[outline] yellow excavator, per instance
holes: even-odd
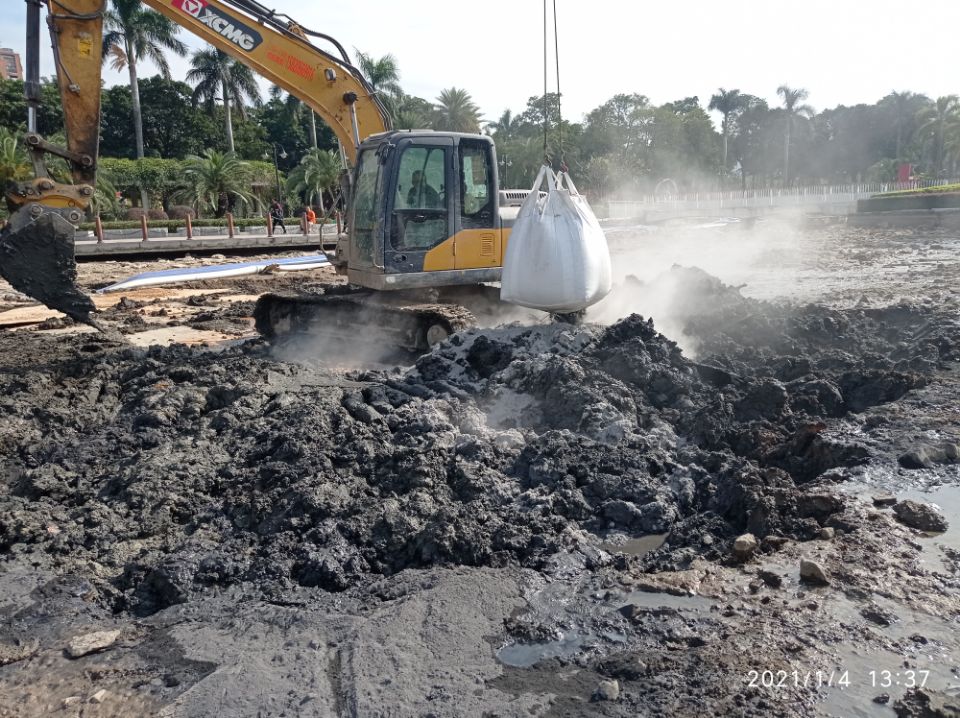
[[[330,261],[349,281],[342,290],[311,294],[271,294],[261,297],[254,312],[258,331],[269,337],[297,331],[332,330],[352,335],[360,322],[377,324],[400,346],[421,351],[473,322],[469,306],[494,300],[506,246],[514,211],[502,208],[494,143],[485,135],[423,130],[394,131],[383,103],[338,42],[252,0],[142,0],[145,4],[243,63],[305,103],[327,123],[338,139],[347,167],[345,172],[346,222]],[[29,108],[27,143],[35,179],[9,187],[5,194],[12,216],[0,235],[0,274],[18,290],[80,321],[94,323],[92,301],[75,286],[74,230],[91,204],[96,179],[100,112],[102,30],[106,0],[27,0],[26,94]],[[67,147],[55,146],[37,134],[36,114],[39,101],[39,48],[41,9],[45,3],[66,125]],[[56,182],[46,170],[45,155],[61,156],[70,165],[72,184]],[[321,49],[314,41],[325,42],[329,50]]]

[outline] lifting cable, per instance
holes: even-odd
[[[548,70],[549,62],[548,39],[549,30],[548,13],[548,1],[552,3],[553,29],[555,67],[556,77],[558,122],[557,126],[560,167],[561,171],[567,172],[568,168],[564,160],[561,101],[559,55],[559,42],[557,24],[556,0],[544,0],[543,7],[544,35],[544,83],[543,106],[543,125],[544,137],[543,142],[544,164],[551,164],[548,152]]]

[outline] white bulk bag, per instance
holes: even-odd
[[[608,247],[603,231],[584,197],[579,194],[569,176],[563,172],[555,175],[549,166],[543,165],[531,191],[522,204],[509,237],[501,278],[501,300],[523,306],[555,313],[568,313],[581,310],[601,300],[611,290],[611,265]],[[541,199],[539,190],[545,178],[548,186],[548,194]]]

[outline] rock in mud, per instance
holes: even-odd
[[[36,638],[24,640],[17,640],[10,643],[4,642],[0,643],[0,666],[4,666],[13,663],[21,661],[31,657],[39,651],[39,642]]]
[[[902,468],[914,470],[928,469],[938,464],[957,462],[960,457],[960,448],[957,444],[945,443],[939,446],[920,446],[905,453],[897,459]]]
[[[956,697],[943,693],[924,688],[911,688],[900,700],[896,701],[893,707],[898,718],[960,718],[960,697]]]
[[[76,636],[71,639],[67,647],[67,654],[72,658],[79,658],[88,654],[104,650],[113,645],[119,637],[121,632],[118,630],[105,630]]]
[[[800,576],[801,580],[814,585],[829,585],[830,581],[829,577],[825,569],[818,563],[812,560],[802,558],[800,562]]]
[[[736,538],[733,544],[733,552],[736,558],[741,561],[745,561],[750,558],[759,546],[759,542],[753,534],[747,533]]]
[[[897,518],[905,525],[922,531],[935,532],[942,532],[948,529],[948,521],[936,507],[928,503],[906,499],[898,502],[894,505],[893,510]]]
[[[604,680],[599,683],[594,695],[596,700],[605,701],[615,701],[619,699],[620,695],[620,686],[618,680]]]

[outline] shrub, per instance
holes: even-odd
[[[194,209],[187,205],[173,205],[168,208],[167,213],[170,219],[181,220],[185,220],[188,216],[192,219],[196,219],[196,213]]]

